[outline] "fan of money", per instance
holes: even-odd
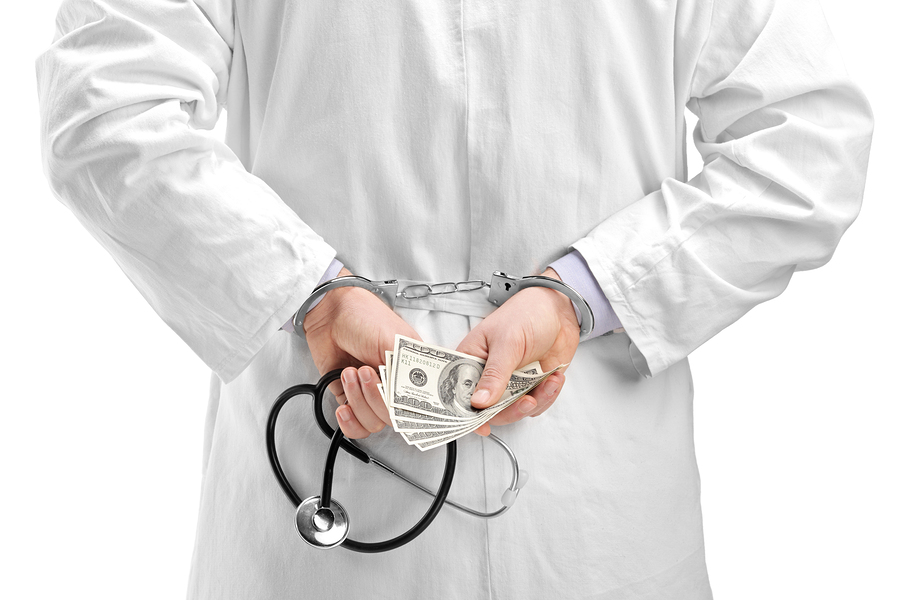
[[[472,407],[471,398],[486,362],[473,356],[427,344],[401,335],[396,335],[393,351],[385,352],[385,364],[379,367],[382,382],[378,387],[390,415],[392,427],[407,443],[425,451],[444,445],[474,431],[539,385],[553,373],[568,365],[560,365],[545,373],[537,361],[514,372],[501,399],[491,407],[481,410]]]

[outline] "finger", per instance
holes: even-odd
[[[490,348],[486,363],[471,400],[472,408],[481,409],[491,406],[497,402],[505,390],[513,372],[519,365],[524,353],[524,349],[518,348],[518,343],[497,343]]]
[[[345,356],[330,364],[327,364],[320,368],[320,375],[324,375],[336,369],[344,369],[348,367],[361,367],[362,363],[350,356]],[[327,388],[341,404],[346,403],[342,380],[339,378],[331,382]]]
[[[490,424],[483,424],[475,430],[475,433],[481,436],[488,436],[491,432],[491,428]]]
[[[489,421],[490,425],[495,426],[506,425],[518,421],[534,412],[537,408],[537,401],[530,395],[525,395],[513,404],[502,411]]]
[[[478,326],[469,332],[459,344],[456,349],[459,352],[482,358],[483,359],[488,356],[488,349],[486,335],[482,326]]]
[[[565,377],[562,373],[558,372],[552,375],[533,391],[532,395],[536,400],[538,405],[535,411],[528,415],[534,417],[538,416],[543,413],[558,399],[565,381]]]
[[[335,397],[339,404],[346,404],[346,396],[343,389],[341,380],[337,379],[329,384],[327,388]]]
[[[359,423],[350,407],[346,405],[342,405],[337,408],[335,413],[339,426],[341,430],[347,438],[356,439],[362,439],[367,437],[371,433]]]
[[[342,372],[341,379],[348,404],[357,420],[368,432],[373,433],[380,431],[384,426],[384,422],[375,414],[366,399],[361,386],[357,369],[349,367]]]
[[[390,417],[383,398],[377,387],[379,380],[378,374],[369,365],[358,369],[358,374],[362,391],[366,401],[378,419],[384,424],[390,423]]]
[[[565,379],[561,373],[554,373],[531,393],[519,399],[512,405],[490,420],[490,424],[494,426],[506,425],[520,420],[527,416],[537,416],[547,410],[557,399]]]

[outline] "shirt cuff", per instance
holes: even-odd
[[[622,325],[583,257],[576,249],[549,265],[549,267],[555,270],[562,280],[581,294],[592,311],[595,321],[593,331],[587,339],[591,339],[617,329],[622,329]],[[573,303],[579,322],[581,322],[581,313]]]
[[[316,287],[327,281],[335,278],[344,266],[340,261],[334,258],[324,274],[318,283]],[[281,329],[290,333],[294,333],[295,331],[293,324],[293,315],[291,319],[284,323]],[[314,308],[324,297],[324,294],[314,300],[307,311],[308,312]]]

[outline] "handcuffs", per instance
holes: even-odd
[[[491,278],[488,301],[497,306],[501,305],[516,293],[530,287],[543,287],[552,289],[565,295],[572,301],[580,318],[580,341],[585,341],[594,329],[594,316],[588,304],[576,290],[562,281],[541,275],[517,277],[495,270]],[[329,291],[342,287],[359,287],[367,290],[379,297],[393,310],[396,297],[404,295],[405,290],[399,290],[398,280],[375,281],[356,275],[348,275],[335,278],[318,285],[295,314],[293,318],[294,333],[305,338],[303,323],[307,313],[315,301]],[[423,287],[427,289],[426,295],[438,295],[475,290],[487,286],[486,282],[479,280],[457,283],[419,284],[410,287]],[[452,285],[452,289],[439,291],[448,287]]]

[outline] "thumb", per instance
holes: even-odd
[[[472,408],[481,409],[494,405],[500,398],[506,389],[513,372],[520,364],[523,352],[511,344],[501,344],[489,349],[484,370],[471,400]]]

